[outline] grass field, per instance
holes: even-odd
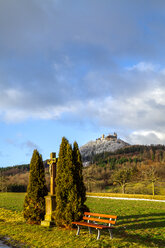
[[[91,211],[101,213],[118,215],[118,220],[114,234],[113,240],[109,240],[109,235],[107,231],[102,232],[100,240],[96,241],[96,230],[93,230],[93,234],[89,234],[87,229],[82,229],[79,236],[76,236],[76,229],[68,230],[55,227],[50,229],[35,225],[26,224],[22,216],[22,211],[24,196],[22,193],[0,193],[0,237],[6,236],[12,238],[13,242],[17,241],[22,244],[23,247],[65,247],[69,248],[80,247],[165,247],[165,203],[157,202],[138,201],[118,200],[104,199],[88,198],[86,203]]]

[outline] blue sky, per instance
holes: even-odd
[[[98,138],[103,134],[117,132],[120,138],[132,144],[165,144],[165,30],[165,2],[161,0],[83,0],[46,0],[0,0],[0,143],[0,167],[25,163],[29,163],[34,149],[38,149],[45,159],[49,158],[50,152],[58,152],[61,139],[65,135],[72,144],[76,140],[80,146],[91,140]]]

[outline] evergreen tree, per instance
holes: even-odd
[[[29,182],[27,190],[27,193],[25,197],[24,206],[24,217],[28,223],[34,223],[39,224],[42,219],[44,218],[45,210],[45,201],[44,196],[48,195],[48,191],[46,186],[45,173],[42,157],[37,150],[34,150],[31,161],[30,166],[30,175]]]
[[[86,200],[86,189],[83,180],[82,170],[83,168],[81,157],[81,156],[77,142],[75,141],[73,145],[73,163],[75,166],[75,170],[74,177],[77,190],[77,195],[79,204],[79,208],[83,214],[84,211],[88,209],[87,208],[84,204]],[[75,216],[74,220],[75,219],[76,220],[80,218],[80,216]]]
[[[56,201],[55,220],[56,224],[60,226],[67,226],[67,227],[71,226],[71,222],[74,220],[79,219],[82,214],[82,202],[84,202],[85,196],[82,197],[84,198],[79,197],[79,193],[77,189],[77,185],[75,163],[73,163],[73,154],[72,148],[67,139],[63,137],[62,140],[60,147],[59,155],[57,165],[56,187]]]

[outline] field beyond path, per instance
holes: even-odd
[[[36,225],[29,225],[25,223],[22,213],[23,206],[24,194],[14,193],[0,193],[0,237],[9,237],[13,240],[22,244],[22,247],[46,247],[65,247],[69,248],[80,247],[165,247],[165,202],[134,201],[93,198],[88,198],[86,203],[90,209],[91,212],[96,212],[100,213],[117,215],[118,219],[116,227],[114,231],[114,239],[110,241],[108,232],[102,232],[100,240],[96,240],[97,231],[93,229],[93,233],[90,235],[87,229],[82,229],[79,236],[76,236],[76,229],[68,230],[55,227],[51,229]]]

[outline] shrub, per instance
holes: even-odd
[[[24,217],[28,223],[32,223],[39,224],[42,219],[44,218],[45,210],[45,201],[44,196],[46,196],[48,192],[46,185],[45,176],[44,166],[43,164],[42,157],[37,150],[34,150],[31,161],[30,166],[30,175],[29,182],[27,190],[27,194],[25,198],[24,205]]]
[[[86,189],[84,184],[82,171],[83,167],[82,163],[81,156],[77,142],[74,142],[73,147],[73,162],[75,171],[74,172],[74,182],[76,185],[77,193],[78,207],[77,205],[78,210],[78,212],[77,210],[78,215],[75,214],[74,216],[74,220],[78,220],[83,216],[83,212],[87,210],[87,208],[84,204],[86,200]],[[81,211],[81,216],[80,214]]]
[[[61,143],[57,165],[56,188],[56,209],[54,215],[55,221],[58,226],[63,226],[70,227],[73,220],[77,220],[82,217],[82,212],[85,208],[84,203],[85,199],[85,188],[82,181],[82,166],[81,159],[78,148],[78,145],[74,144],[74,149],[72,152],[72,148],[67,139],[64,136]]]

